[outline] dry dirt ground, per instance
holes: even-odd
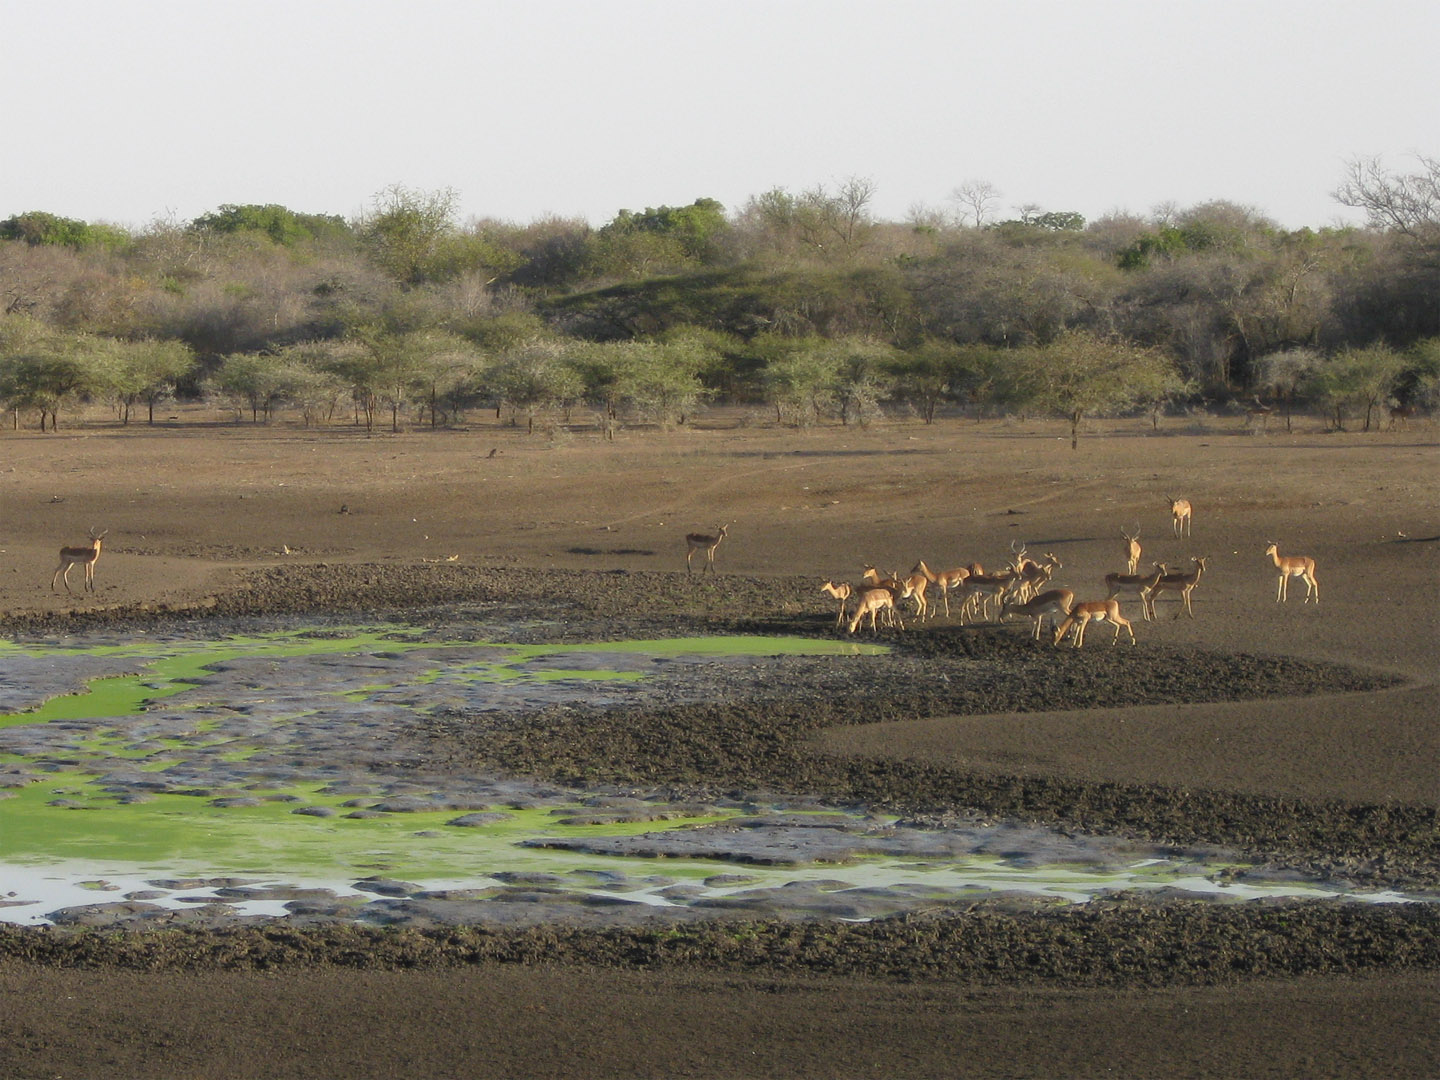
[[[734,627],[750,619],[781,630],[824,633],[835,611],[819,582],[857,578],[863,562],[889,569],[1002,562],[1019,543],[1064,561],[1057,579],[1085,599],[1102,597],[1101,575],[1120,566],[1121,530],[1140,525],[1145,562],[1209,558],[1190,620],[1165,599],[1155,623],[1134,622],[1140,645],[1110,648],[1104,627],[1051,673],[1032,665],[1024,706],[958,713],[918,688],[926,655],[1028,648],[1023,628],[961,630],[941,619],[906,636],[918,651],[897,659],[895,688],[871,686],[834,723],[798,735],[818,783],[862,775],[886,797],[917,775],[970,806],[1045,793],[1035,813],[1152,825],[1165,817],[1226,840],[1251,836],[1256,850],[1345,868],[1372,882],[1436,881],[1440,772],[1436,555],[1440,547],[1440,457],[1433,428],[1394,433],[1244,432],[1238,419],[1097,423],[1073,453],[1059,425],[959,419],[794,433],[719,414],[693,431],[624,433],[612,444],[583,431],[529,436],[480,418],[466,431],[388,433],[233,425],[195,410],[153,430],[94,421],[52,434],[0,434],[0,616],[14,633],[200,613],[399,609],[486,599],[528,602],[623,626]],[[941,1076],[1432,1076],[1440,1072],[1440,930],[1433,915],[1364,919],[1287,915],[1184,912],[1126,940],[1149,913],[1119,910],[1049,927],[999,912],[899,927],[848,954],[826,930],[737,964],[698,940],[692,954],[630,937],[563,947],[529,939],[507,955],[457,961],[441,941],[376,962],[376,941],[265,942],[267,960],[207,960],[199,945],[179,958],[141,947],[114,956],[22,935],[0,955],[0,1074],[7,1076]],[[1322,603],[1275,603],[1275,572],[1262,553],[1268,540],[1317,560]],[[56,550],[106,528],[93,597],[50,591]],[[1264,697],[1268,657],[1288,695],[1301,660],[1348,669],[1320,695]],[[683,533],[729,523],[712,578],[686,579]],[[1169,675],[1167,664],[1199,673],[1159,704],[1105,704],[1110,690]],[[512,749],[511,764],[561,772],[597,745]],[[1113,963],[1045,976],[1087,934]],[[1212,659],[1246,657],[1244,695],[1210,675]],[[1014,941],[988,973],[965,950],[970,931],[978,942]],[[1195,503],[1192,537],[1172,536],[1167,495]],[[441,730],[433,745],[460,765],[487,752]],[[1223,937],[1225,969],[1202,974],[1196,959]],[[739,755],[731,779],[763,778]],[[877,963],[885,948],[925,962]]]

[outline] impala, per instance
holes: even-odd
[[[848,600],[851,596],[853,591],[852,586],[845,582],[838,583],[828,580],[820,587],[822,591],[827,593],[840,601],[840,605],[836,623],[837,627],[843,625]]]
[[[1048,583],[1057,569],[1063,569],[1063,564],[1054,553],[1046,553],[1043,557],[1043,563],[1024,558],[1016,568],[1018,580],[1013,590],[1018,599],[1025,601],[1033,597]]]
[[[1174,533],[1177,538],[1190,533],[1192,510],[1191,503],[1186,499],[1175,499],[1167,497],[1169,502]]]
[[[929,579],[919,571],[914,571],[908,576],[902,579],[895,570],[883,577],[874,566],[865,564],[861,581],[869,585],[888,588],[895,592],[903,592],[903,597],[915,598],[917,617],[923,619],[927,617],[929,607],[924,595]]]
[[[82,565],[84,569],[84,577],[83,588],[94,592],[94,569],[101,552],[102,538],[107,535],[108,530],[97,533],[93,527],[87,531],[90,541],[89,545],[81,547],[61,547],[59,554],[59,565],[52,578],[52,592],[58,580],[63,580],[68,593],[73,591],[68,584],[68,572],[73,565]]]
[[[961,612],[962,622],[967,607],[977,608],[981,619],[988,619],[989,603],[992,598],[1002,599],[1018,581],[1018,576],[1012,571],[1005,571],[994,575],[976,574],[972,573],[967,579],[964,585],[966,600]]]
[[[951,616],[948,601],[948,593],[951,588],[961,587],[972,572],[966,568],[957,568],[952,570],[936,572],[929,569],[922,559],[912,570],[912,575],[919,572],[930,582],[939,588],[944,607],[946,617]]]
[[[1122,536],[1124,540],[1124,550],[1127,563],[1127,573],[1133,575],[1138,573],[1138,567],[1142,552],[1140,541],[1140,528],[1137,521],[1133,534],[1122,529]]]
[[[1182,572],[1164,573],[1156,583],[1148,589],[1147,595],[1151,618],[1155,615],[1154,606],[1155,598],[1160,592],[1167,591],[1179,592],[1184,611],[1193,618],[1193,611],[1191,607],[1191,595],[1206,569],[1207,557],[1193,557],[1194,570],[1188,573]]]
[[[872,633],[877,633],[876,616],[882,610],[889,612],[894,618],[900,629],[904,629],[903,619],[900,617],[897,600],[910,596],[909,586],[902,586],[898,589],[885,585],[860,587],[857,608],[848,626],[848,632],[853,634],[865,616],[869,614]]]
[[[1312,593],[1317,606],[1319,601],[1318,583],[1315,574],[1316,563],[1314,559],[1307,556],[1281,556],[1278,551],[1278,542],[1271,542],[1264,553],[1272,558],[1279,574],[1277,589],[1277,602],[1288,600],[1288,581],[1290,577],[1300,577],[1305,581],[1307,588],[1305,602],[1309,603]]]
[[[716,534],[691,533],[686,535],[685,539],[687,546],[687,574],[692,571],[691,559],[697,551],[704,550],[706,555],[706,564],[705,569],[713,572],[715,552],[722,540],[726,538],[728,526],[724,525],[718,525]]]
[[[1007,598],[1002,601],[1000,616],[1002,620],[1011,615],[1021,615],[1034,618],[1033,638],[1040,640],[1043,623],[1048,615],[1053,624],[1058,624],[1061,618],[1070,616],[1074,601],[1073,591],[1067,589],[1059,588],[1040,593],[1024,603],[1017,603]]]
[[[1413,406],[1403,405],[1394,405],[1388,407],[1389,422],[1387,430],[1394,430],[1398,422],[1403,430],[1408,430],[1408,420],[1416,415],[1416,411]]]
[[[1106,599],[1114,599],[1122,593],[1135,593],[1141,602],[1143,619],[1150,621],[1154,616],[1150,601],[1150,593],[1168,572],[1162,563],[1155,563],[1153,572],[1149,574],[1129,573],[1125,574],[1113,573],[1105,575],[1104,582],[1108,591]]]
[[[1263,404],[1258,397],[1254,397],[1254,403],[1246,408],[1246,428],[1251,427],[1257,419],[1261,422],[1262,430],[1268,429],[1268,419],[1274,412],[1274,407]]]
[[[1099,601],[1078,603],[1073,605],[1068,616],[1057,630],[1053,642],[1058,646],[1071,626],[1075,626],[1075,635],[1072,647],[1082,647],[1086,628],[1091,621],[1104,621],[1112,623],[1115,627],[1115,634],[1111,646],[1118,642],[1119,633],[1122,628],[1128,632],[1132,645],[1136,644],[1132,624],[1121,615],[1118,602],[1114,600]]]

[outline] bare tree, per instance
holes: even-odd
[[[1413,242],[1413,255],[1425,278],[1433,284],[1433,274],[1440,265],[1440,158],[1415,154],[1420,170],[1405,176],[1386,171],[1379,158],[1357,158],[1348,163],[1347,177],[1332,195],[1342,204],[1364,210],[1370,225],[1405,237]],[[1440,291],[1431,295],[1430,309],[1440,321]]]
[[[993,221],[994,211],[1002,195],[1001,191],[989,181],[974,179],[964,182],[955,188],[949,198],[958,205],[961,218],[978,229]]]
[[[1371,226],[1396,231],[1434,246],[1440,239],[1440,159],[1416,155],[1421,170],[1406,176],[1386,171],[1379,158],[1357,158],[1348,163],[1346,179],[1332,194],[1335,199],[1344,205],[1364,210]]]

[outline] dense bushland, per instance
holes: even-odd
[[[118,421],[149,420],[166,397],[210,395],[256,423],[284,410],[307,423],[452,424],[469,409],[491,408],[532,430],[540,416],[594,424],[611,434],[622,424],[683,424],[710,400],[755,404],[786,424],[866,424],[884,409],[905,409],[929,423],[942,408],[1043,413],[1079,422],[1090,415],[1205,407],[1277,413],[1314,409],[1336,426],[1378,427],[1384,409],[1425,411],[1436,403],[1440,360],[1440,163],[1422,158],[1419,176],[1396,176],[1357,162],[1335,197],[1368,213],[1367,227],[1283,230],[1256,211],[1224,202],[1086,222],[1078,214],[1026,208],[1017,220],[990,221],[985,193],[972,193],[969,216],[917,210],[906,223],[878,221],[868,211],[873,185],[861,179],[798,194],[769,191],[731,213],[713,200],[620,213],[599,229],[577,220],[457,222],[454,193],[389,188],[355,221],[272,206],[223,206],[188,223],[161,222],[136,231],[31,212],[0,221],[0,393],[15,424],[50,429],[79,401],[112,403]]]

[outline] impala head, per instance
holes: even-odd
[[[1135,543],[1139,541],[1141,533],[1139,523],[1137,522],[1132,533],[1122,528],[1122,535],[1123,539],[1130,543]]]
[[[1269,541],[1264,555],[1273,556],[1278,554],[1278,541]]]

